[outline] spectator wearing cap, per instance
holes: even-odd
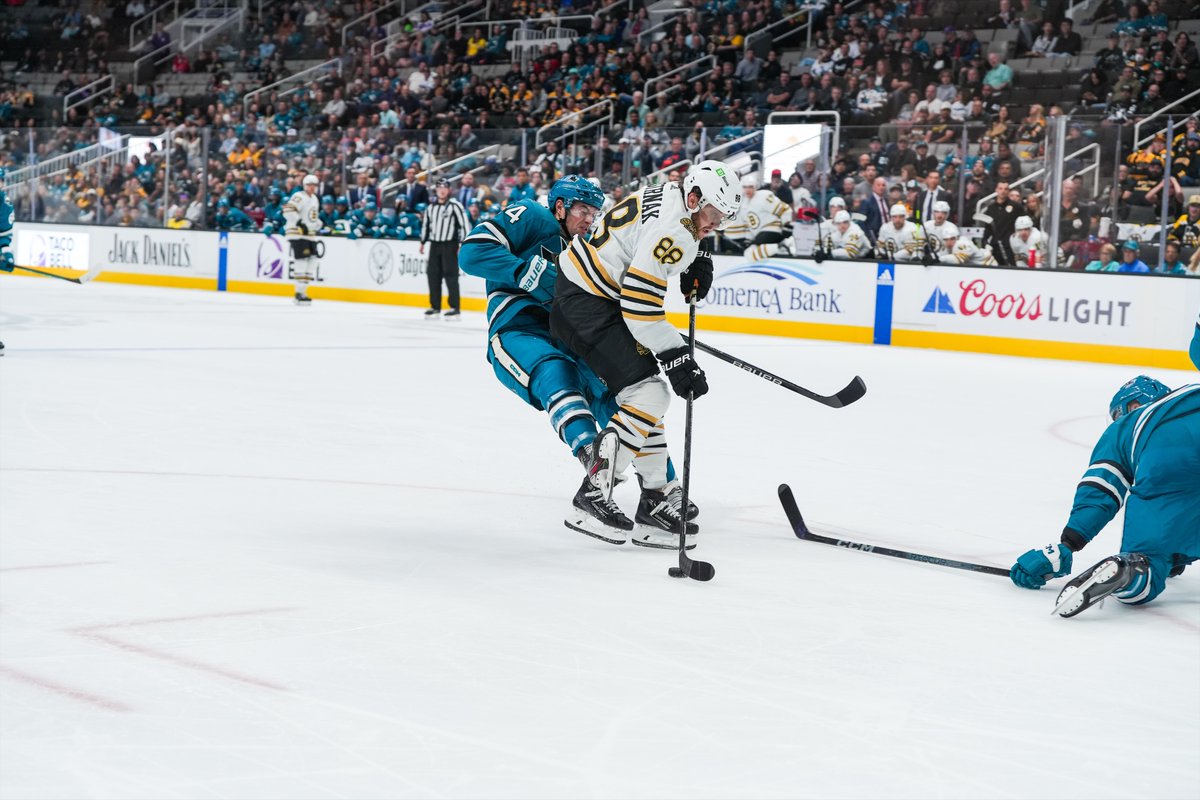
[[[791,187],[782,179],[782,171],[779,169],[773,169],[770,176],[770,181],[767,188],[780,200],[790,206],[793,205],[794,197]]]
[[[930,147],[928,143],[924,141],[918,141],[915,146],[916,155],[913,164],[916,175],[926,175],[931,171],[937,171],[938,167],[938,159],[929,152]]]
[[[1135,241],[1131,239],[1125,241],[1121,246],[1121,255],[1120,264],[1116,271],[1123,273],[1149,273],[1150,269],[1140,258],[1140,245]]]
[[[427,270],[429,289],[430,308],[424,313],[427,319],[440,315],[442,302],[441,289],[444,280],[446,286],[449,308],[445,315],[447,319],[457,318],[460,314],[458,250],[461,242],[468,234],[471,226],[467,212],[457,198],[452,197],[449,181],[443,178],[438,180],[436,186],[436,200],[427,206],[422,217],[420,253],[424,255],[427,243],[430,247]]]
[[[1200,195],[1192,195],[1188,200],[1186,212],[1178,218],[1168,231],[1168,239],[1179,243],[1190,250],[1200,245]]]

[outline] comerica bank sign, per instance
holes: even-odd
[[[713,285],[701,306],[716,309],[724,308],[755,309],[769,315],[779,315],[799,311],[839,315],[843,313],[844,293],[836,289],[819,285],[821,273],[814,268],[800,268],[796,262],[766,261],[743,265],[725,271],[716,277]]]

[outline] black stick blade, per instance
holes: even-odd
[[[853,403],[862,398],[866,392],[866,387],[864,382],[859,376],[855,376],[849,384],[835,395],[832,398],[834,402],[830,404],[836,407],[843,407]]]
[[[807,527],[802,517],[790,486],[786,484],[780,484],[778,488],[778,495],[781,503],[795,534],[799,538],[804,539],[809,532]]]
[[[715,567],[710,563],[702,561],[690,560],[688,572],[688,577],[694,580],[704,582],[711,581],[715,576]]]

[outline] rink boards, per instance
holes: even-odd
[[[1186,353],[1200,307],[1200,279],[1172,276],[1030,271],[1015,269],[824,261],[784,258],[751,263],[742,258],[718,256],[712,290],[699,307],[698,329],[1185,369],[1192,368]],[[99,281],[291,296],[286,243],[282,237],[253,234],[17,223],[14,249],[18,264],[76,274],[99,265]],[[325,252],[312,298],[425,307],[428,302],[425,258],[415,241],[323,237]],[[483,312],[487,301],[482,279],[461,274],[462,308]],[[668,294],[668,315],[677,325],[686,326],[686,305],[678,292]]]

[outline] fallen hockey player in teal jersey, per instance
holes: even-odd
[[[1092,541],[1125,504],[1125,519],[1120,553],[1104,559],[1068,582],[1058,596],[1055,612],[1064,617],[1076,615],[1111,594],[1124,604],[1137,605],[1148,603],[1162,592],[1167,578],[1177,576],[1200,555],[1200,384],[1189,384],[1173,391],[1155,379],[1141,375],[1122,386],[1110,403],[1111,422],[1092,452],[1091,462],[1077,488],[1074,505],[1060,541],[1021,555],[1009,574],[1016,585],[1037,590],[1049,579],[1069,575],[1074,554]]]

